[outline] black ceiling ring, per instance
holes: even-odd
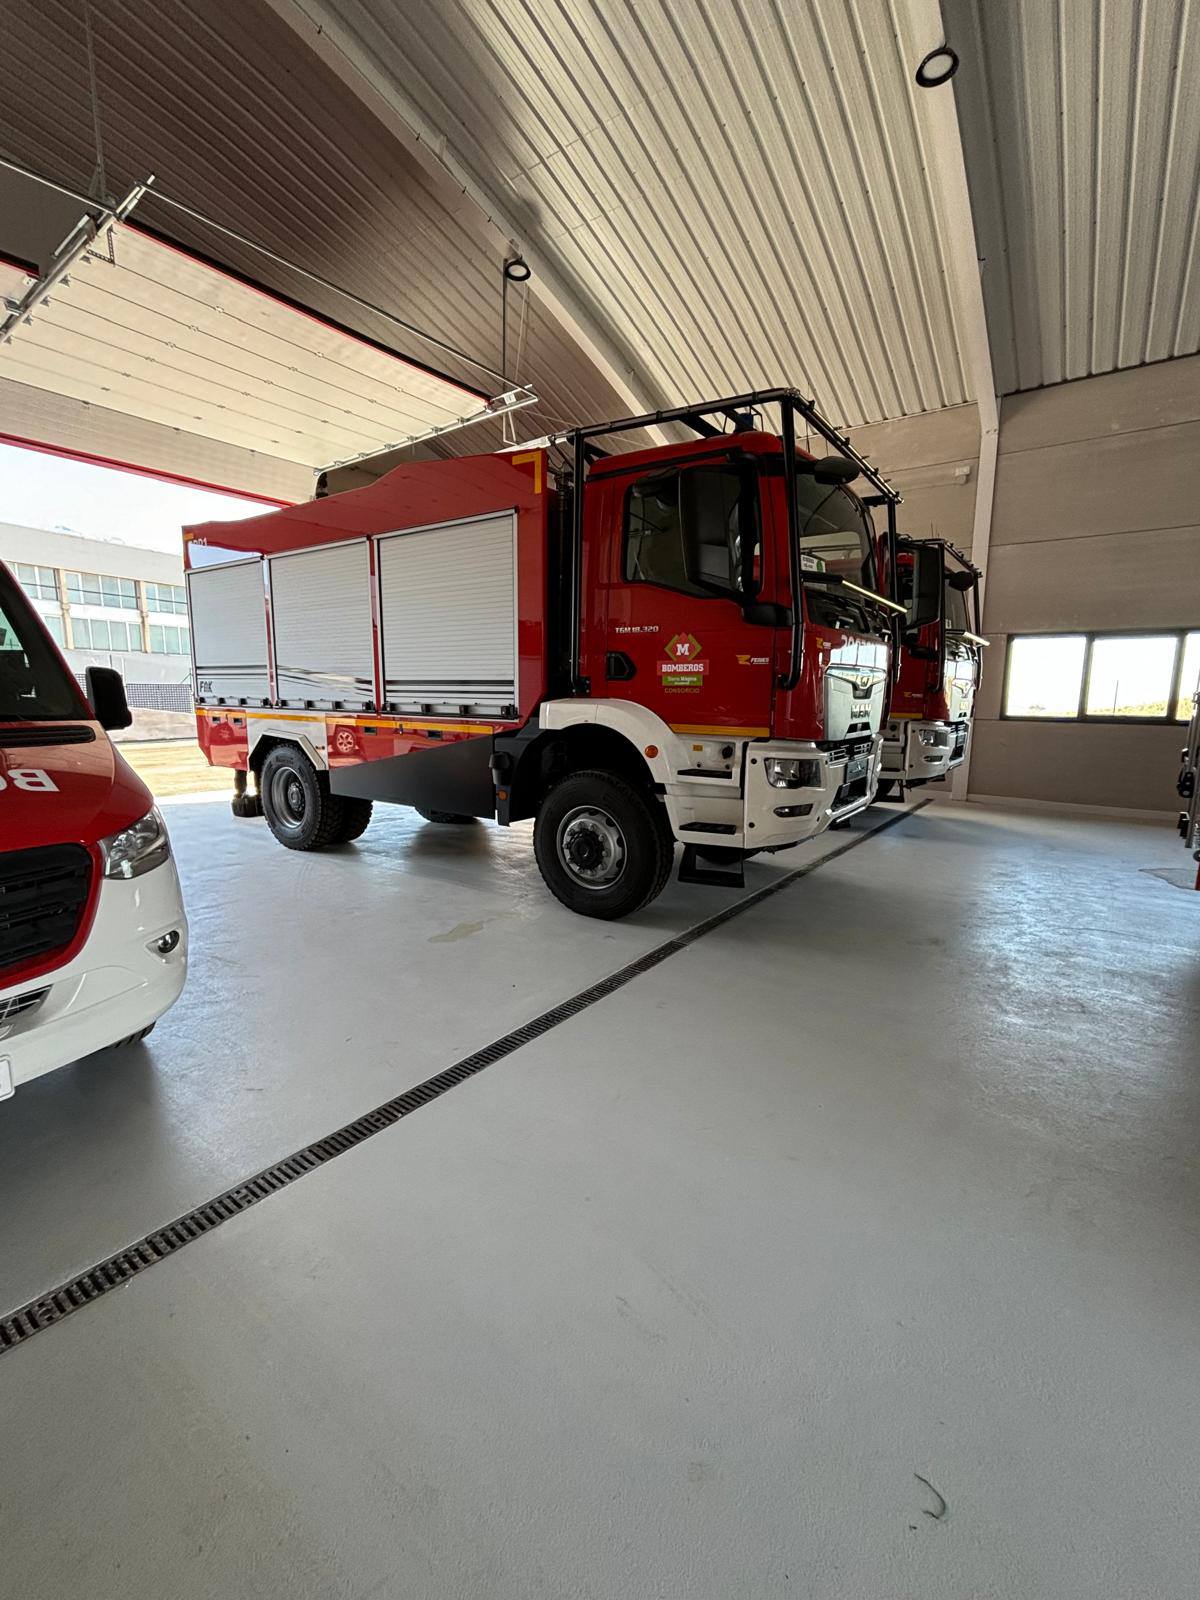
[[[956,51],[945,43],[927,53],[916,69],[915,78],[918,85],[924,88],[934,88],[950,80],[958,70],[960,59]]]
[[[516,283],[522,283],[528,281],[531,276],[531,270],[527,262],[520,255],[507,260],[504,264],[503,273],[506,280]]]

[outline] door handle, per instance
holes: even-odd
[[[623,682],[631,680],[636,674],[636,665],[629,655],[622,651],[611,651],[606,654],[605,676],[607,680]]]

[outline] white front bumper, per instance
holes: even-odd
[[[769,849],[798,843],[822,833],[833,820],[845,820],[868,808],[875,796],[879,775],[882,735],[871,735],[865,775],[849,785],[850,793],[841,792],[847,787],[848,760],[814,744],[783,741],[750,745],[745,780],[745,814],[744,849]],[[776,788],[767,782],[765,763],[768,758],[799,759],[819,763],[820,785],[789,789]]]
[[[851,817],[871,804],[877,788],[882,734],[848,741],[855,746],[866,745],[866,771],[848,787],[847,782],[848,759],[807,741],[746,741],[739,749],[742,779],[739,790],[734,760],[730,778],[722,782],[682,779],[665,787],[665,798],[674,836],[683,844],[751,850],[776,849],[802,842],[823,832],[832,821]],[[805,761],[816,769],[820,781],[792,789],[776,788],[767,782],[766,763],[770,758]]]
[[[911,783],[943,778],[965,759],[966,744],[955,754],[958,726],[951,723],[902,718],[890,721],[886,727],[883,747],[881,777]],[[931,744],[923,742],[920,729],[938,741]]]
[[[183,987],[187,966],[187,926],[175,864],[172,859],[135,879],[102,879],[92,928],[83,947],[69,963],[33,979],[0,989],[0,1001],[46,990],[45,997],[37,1007],[0,1023],[0,1059],[8,1058],[14,1087],[111,1044],[148,1026],[173,1005]],[[181,935],[177,946],[168,956],[159,955],[151,946],[174,929]]]

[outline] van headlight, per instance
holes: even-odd
[[[135,878],[163,864],[171,856],[167,830],[158,809],[154,807],[143,817],[128,827],[98,842],[104,865],[104,877],[109,878]]]

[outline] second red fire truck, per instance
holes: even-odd
[[[681,877],[737,881],[746,855],[796,844],[871,804],[878,776],[898,603],[883,592],[871,508],[882,508],[891,547],[897,494],[802,397],[777,389],[578,429],[563,438],[569,471],[557,472],[549,449],[403,464],[367,485],[237,523],[211,523],[185,533],[199,739],[210,761],[233,769],[236,813],[262,813],[282,844],[301,851],[344,843],[362,833],[377,799],[410,804],[434,820],[533,818],[537,863],[550,890],[575,912],[610,919],[630,914],[662,891],[682,843]],[[681,442],[605,454],[601,441],[669,427]],[[797,447],[800,429],[833,449],[818,459]],[[873,491],[860,499],[847,486],[861,476]]]
[[[954,546],[941,539],[913,540],[897,539],[897,596],[907,607],[883,746],[879,798],[945,778],[965,760],[986,641],[979,633],[979,570]]]

